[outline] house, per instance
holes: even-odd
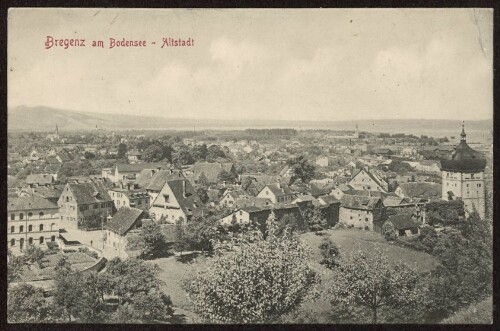
[[[26,187],[22,188],[20,192],[19,191],[19,196],[38,196],[47,199],[55,204],[56,204],[64,188],[64,185],[47,185],[45,186],[40,186]]]
[[[327,167],[329,165],[329,161],[328,157],[318,157],[315,162],[316,165],[320,167]]]
[[[57,153],[56,158],[59,161],[57,162],[63,163],[72,161],[72,158],[70,154],[65,150],[62,150]]]
[[[340,200],[339,221],[349,226],[367,230],[374,230],[374,224],[380,221],[384,215],[384,208],[382,200],[380,197],[373,197],[344,194]]]
[[[127,157],[129,161],[134,162],[140,161],[142,158],[142,152],[141,152],[137,150],[132,150],[127,153]]]
[[[184,178],[184,176],[180,170],[172,169],[165,170],[151,169],[143,169],[137,176],[135,183],[141,188],[145,189],[148,194],[150,198],[150,204],[154,201],[168,180],[172,180],[177,179]]]
[[[137,175],[142,171],[146,169],[154,169],[159,170],[164,169],[170,169],[170,163],[137,163],[135,164],[117,164],[115,167],[113,176],[108,175],[110,179],[114,182],[118,182],[127,179],[132,180],[136,180]]]
[[[103,219],[112,214],[114,206],[113,201],[108,193],[108,189],[101,181],[90,181],[79,183],[67,183],[58,201],[60,218],[68,227],[77,228],[79,223],[85,220]]]
[[[219,221],[221,225],[229,225],[234,223],[247,224],[252,223],[259,226],[261,230],[265,229],[265,224],[272,212],[278,221],[287,215],[293,216],[298,219],[302,219],[302,215],[298,206],[293,204],[275,204],[277,205],[261,206],[248,206],[237,209],[230,214],[226,216]]]
[[[292,191],[288,185],[279,183],[273,184],[267,184],[259,193],[256,197],[262,198],[266,198],[270,199],[274,203],[291,203],[296,196],[296,194]]]
[[[225,172],[234,178],[237,178],[237,174],[233,163],[217,163],[201,162],[193,165],[191,170],[193,175],[187,177],[195,184],[199,184],[204,181],[207,181],[208,184],[220,182],[220,175]]]
[[[248,206],[258,206],[256,207],[263,206],[268,206],[272,204],[271,200],[267,198],[261,198],[250,196],[246,196],[244,197],[238,198],[234,203],[234,208],[242,208]]]
[[[323,215],[327,221],[328,225],[331,227],[338,223],[339,219],[340,205],[340,201],[334,197],[330,195],[325,195],[317,198],[321,206],[320,207]]]
[[[8,248],[13,251],[18,252],[26,248],[29,244],[38,245],[45,245],[48,241],[52,242],[56,241],[59,231],[58,210],[58,206],[49,200],[36,196],[28,197],[9,197],[7,203],[7,213],[8,217],[7,224],[7,236]]]
[[[249,197],[247,193],[243,190],[241,189],[231,190],[226,190],[222,197],[219,201],[219,206],[224,207],[226,207],[233,208],[237,199]]]
[[[179,219],[190,220],[194,216],[199,215],[203,215],[205,209],[204,205],[191,184],[187,179],[183,178],[181,179],[168,180],[150,206],[150,215],[156,220],[164,219],[169,223],[176,223]]]
[[[442,185],[437,183],[427,182],[410,182],[408,183],[400,183],[396,189],[394,193],[401,197],[418,198],[422,198],[430,200],[440,200],[442,196]]]
[[[353,187],[354,189],[375,191],[388,192],[388,183],[373,172],[369,171],[370,170],[366,167],[362,169],[355,169],[352,174],[350,181],[348,182],[349,186]]]
[[[55,181],[52,175],[48,174],[31,174],[27,176],[26,180],[26,184],[31,187],[38,186],[43,186],[50,185],[54,184]]]
[[[283,168],[282,169],[279,174],[280,177],[293,177],[293,168],[291,168],[288,164]]]
[[[120,252],[124,252],[127,245],[127,234],[132,230],[142,226],[142,220],[144,217],[144,211],[140,209],[127,207],[122,207],[117,212],[106,225],[106,231],[105,244]]]
[[[139,209],[145,211],[149,210],[150,202],[150,197],[148,193],[145,189],[141,189],[137,188],[137,185],[132,185],[130,183],[126,184],[122,184],[117,187],[108,190],[108,194],[112,199],[114,203],[115,208],[118,210],[124,207],[130,207]]]
[[[420,234],[420,229],[421,223],[418,221],[416,216],[411,212],[405,212],[389,216],[387,220],[383,224],[391,223],[394,227],[396,236],[400,237],[403,236],[412,236]]]
[[[43,168],[44,173],[51,174],[55,181],[58,177],[58,174],[62,166],[62,165],[58,163],[56,164],[48,164]]]

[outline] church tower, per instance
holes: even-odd
[[[466,134],[463,124],[460,143],[456,146],[454,150],[448,157],[441,159],[442,183],[442,200],[454,200],[459,199],[463,200],[466,212],[470,213],[475,207],[481,218],[485,218],[485,198],[484,175],[484,170],[486,166],[486,160],[481,153],[472,149],[466,142]]]

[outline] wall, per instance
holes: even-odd
[[[351,225],[357,228],[365,229],[367,226],[369,230],[373,230],[373,213],[369,211],[352,209],[343,207],[340,207],[339,214],[339,221],[347,225]]]

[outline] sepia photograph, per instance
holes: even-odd
[[[492,8],[150,9],[135,8],[9,8],[7,19],[7,192],[6,201],[7,323],[95,324],[493,324],[493,166],[494,60]]]

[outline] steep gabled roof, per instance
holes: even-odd
[[[55,181],[54,180],[53,176],[50,174],[31,174],[27,176],[26,181],[28,185],[32,184],[36,184],[43,185],[51,184]]]
[[[267,185],[266,185],[276,197],[280,197],[294,195],[294,194],[288,185],[284,184],[280,184],[278,188],[278,184],[269,184]]]
[[[109,222],[106,226],[107,229],[120,235],[120,236],[124,236],[132,227],[136,222],[140,221],[143,214],[143,210],[137,209],[135,208],[121,207]]]
[[[234,206],[237,208],[241,208],[249,206],[257,206],[255,207],[271,205],[272,203],[270,199],[266,198],[251,197],[247,197],[245,198],[239,198],[235,200]]]
[[[180,207],[187,216],[198,214],[202,212],[206,208],[191,184],[188,179],[176,179],[167,181],[166,185],[168,185],[173,193]],[[184,190],[183,185],[185,185],[185,195]]]
[[[8,197],[7,207],[8,211],[14,211],[46,209],[58,209],[58,206],[54,203],[44,198],[37,196],[31,196],[27,197]]]
[[[330,195],[323,195],[325,196],[320,196],[318,199],[320,202],[326,205],[336,204],[340,204],[340,201],[335,198],[334,196]]]
[[[404,196],[412,198],[438,199],[441,199],[442,191],[442,185],[440,184],[428,182],[410,182],[408,183],[400,183],[399,186]]]
[[[95,181],[97,182],[73,183],[69,183],[67,184],[72,192],[76,200],[77,204],[88,204],[104,202],[113,201],[109,195],[106,187],[102,183]]]
[[[412,213],[410,212],[406,212],[404,213],[400,213],[393,215],[389,216],[387,221],[392,223],[397,230],[404,230],[409,229],[416,228],[420,226],[420,223],[412,218]]]
[[[138,173],[145,169],[169,169],[171,164],[167,163],[157,162],[159,163],[145,163],[125,164],[121,163],[116,165],[116,169],[118,169],[118,172],[121,173],[127,172]]]
[[[160,191],[168,180],[172,180],[181,178],[185,178],[180,170],[158,170],[154,172],[152,169],[145,169],[140,172],[136,181],[139,186],[145,189],[153,191]]]
[[[376,208],[377,204],[382,200],[378,197],[372,197],[353,195],[344,194],[341,199],[341,207],[352,209],[368,210],[372,210]]]
[[[234,169],[234,163],[218,163],[200,162],[202,163],[197,163],[193,165],[192,169],[193,173],[193,179],[198,180],[202,173],[204,174],[207,179],[210,183],[214,183],[218,182],[218,177],[221,172],[224,171],[228,173],[232,172]]]

